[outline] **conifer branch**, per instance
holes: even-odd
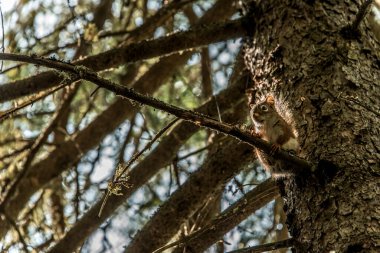
[[[133,104],[147,105],[166,112],[184,120],[191,122],[197,126],[209,128],[209,129],[229,135],[260,149],[270,155],[271,149],[271,144],[257,137],[250,131],[238,125],[233,125],[220,122],[217,120],[193,111],[180,108],[163,102],[155,98],[138,93],[131,88],[128,88],[101,77],[94,71],[83,66],[77,66],[67,63],[39,57],[4,53],[5,54],[0,54],[0,60],[9,60],[26,62],[52,68],[69,73],[71,79],[83,79],[92,82],[97,85],[110,91],[123,98],[130,99]],[[294,171],[301,173],[304,169],[308,169],[312,168],[312,164],[305,160],[298,157],[294,156],[283,150],[279,150],[276,154],[276,158],[284,160],[291,163],[296,166]]]

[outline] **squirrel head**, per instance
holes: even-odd
[[[250,104],[250,114],[251,118],[255,124],[256,125],[260,125],[265,124],[263,123],[275,115],[273,114],[277,115],[277,113],[275,107],[275,100],[273,96],[269,95],[270,96],[267,96],[265,100],[260,102],[256,104]]]

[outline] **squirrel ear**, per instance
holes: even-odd
[[[269,104],[270,104],[274,105],[275,101],[274,97],[271,95],[270,95],[266,98],[266,102]]]

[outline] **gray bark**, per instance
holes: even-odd
[[[365,1],[292,1],[266,0],[250,6],[253,12],[252,22],[256,27],[256,33],[252,35],[252,41],[247,43],[246,64],[252,74],[254,87],[264,93],[271,91],[282,103],[282,109],[289,107],[293,115],[302,149],[302,154],[307,160],[320,164],[314,176],[299,176],[284,181],[283,194],[290,233],[299,243],[295,248],[297,252],[380,252],[380,200],[379,196],[380,156],[380,122],[379,118],[380,98],[380,44],[376,40],[366,18],[359,26],[359,32],[342,33],[342,29],[354,21],[361,5]]]

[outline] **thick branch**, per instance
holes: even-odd
[[[271,251],[282,248],[288,248],[293,246],[294,244],[294,239],[290,238],[285,240],[279,241],[272,243],[265,244],[241,249],[228,252],[226,253],[259,253],[264,252]]]
[[[153,16],[148,19],[139,27],[128,33],[127,38],[124,44],[126,44],[132,41],[138,41],[145,38],[146,34],[148,33],[149,34],[153,33],[155,29],[163,24],[167,19],[169,17],[175,14],[179,9],[184,7],[186,5],[195,1],[196,0],[182,0],[178,1],[173,1],[166,5],[162,8]]]
[[[109,51],[74,62],[75,65],[88,67],[95,71],[100,71],[109,68],[136,61],[165,55],[176,52],[181,50],[185,50],[218,42],[230,39],[238,38],[244,36],[246,32],[243,26],[245,18],[236,20],[225,23],[208,26],[202,25],[188,31],[180,32],[150,41],[145,41],[114,49],[109,50]],[[20,80],[0,86],[0,102],[4,102],[56,86],[62,79],[59,74],[53,71],[48,71],[35,76]],[[4,53],[1,59],[6,60],[10,59]],[[27,62],[32,63],[35,61],[28,61]]]
[[[240,223],[257,210],[264,206],[269,202],[279,196],[279,190],[275,183],[272,179],[268,179],[252,190],[239,200],[224,211],[206,227],[182,239],[178,242],[173,243],[172,246],[180,246],[173,253],[177,253],[183,252],[183,248],[185,247],[187,252],[203,252],[221,238],[225,234]],[[157,252],[161,252],[158,249]]]
[[[162,139],[157,147],[129,173],[129,182],[133,187],[125,189],[122,196],[111,196],[103,210],[101,218],[97,217],[103,200],[99,200],[76,224],[67,234],[50,252],[65,252],[76,249],[85,238],[97,228],[123,203],[140,187],[146,183],[160,169],[170,163],[184,142],[194,134],[200,128],[188,122],[181,122],[171,133],[171,134]],[[245,78],[242,78],[239,82],[231,86],[216,96],[219,102],[219,107],[222,112],[228,110],[235,105],[244,103],[243,96],[244,92]],[[211,115],[217,115],[214,101],[209,101],[197,110],[197,111]]]
[[[81,78],[92,82],[103,88],[107,89],[122,97],[127,98],[142,104],[151,106],[157,109],[167,112],[180,118],[191,122],[197,125],[221,132],[227,134],[262,150],[268,154],[271,152],[271,144],[255,136],[249,131],[233,125],[222,123],[214,119],[198,113],[167,104],[159,100],[139,93],[130,88],[125,87],[97,75],[97,73],[86,68],[43,58],[36,58],[22,55],[10,54],[4,54],[0,54],[0,60],[13,60],[27,62],[44,66],[68,72],[74,75],[74,79],[78,79]],[[296,165],[295,171],[302,172],[302,169],[311,168],[311,164],[304,160],[292,155],[280,149],[276,154],[276,158],[284,160]]]
[[[33,165],[28,175],[23,179],[18,188],[15,195],[5,206],[5,210],[11,210],[10,215],[14,218],[16,218],[29,199],[31,195],[50,181],[72,166],[79,158],[84,153],[95,147],[108,133],[112,131],[126,119],[133,116],[137,111],[138,107],[133,107],[129,101],[120,98],[101,114],[83,130],[79,132],[73,140],[69,140],[62,144],[50,153],[49,157]],[[149,69],[134,85],[135,89],[144,94],[151,94],[155,92],[165,80],[175,72],[177,68],[183,65],[192,54],[191,52],[184,52],[186,53],[173,55],[163,58]],[[98,207],[94,213],[90,212],[87,218],[78,223],[78,228],[80,232],[74,233],[72,237],[68,236],[68,241],[64,242],[62,249],[64,253],[69,241],[73,245],[78,245],[95,229],[104,221],[97,219]],[[211,22],[216,19],[222,19],[227,17],[235,11],[230,0],[219,0],[200,20],[200,22]],[[244,97],[244,83],[236,88],[234,85],[223,92],[217,98],[222,104],[221,111],[226,110],[235,104],[241,102]],[[214,115],[214,103],[200,108],[208,108],[204,113]],[[103,211],[108,217],[122,202],[111,205],[109,213]],[[0,238],[4,236],[8,228],[7,226],[0,226]],[[159,152],[164,152],[157,156],[157,160],[164,159],[168,154],[163,151]],[[181,131],[187,132],[190,124],[185,124],[188,126]],[[145,182],[143,177],[138,176],[137,181],[141,180]],[[173,146],[169,145],[164,150],[166,151]],[[157,165],[154,161],[150,168]],[[150,176],[151,169],[145,174]],[[191,128],[197,129],[197,127],[192,126]],[[152,175],[156,172],[152,170]],[[83,231],[89,231],[85,234]]]
[[[190,176],[190,178],[166,201],[149,221],[134,237],[125,252],[141,253],[148,252],[152,252],[169,241],[179,230],[179,226],[185,222],[212,194],[215,190],[219,189],[236,173],[253,158],[251,146],[246,145],[242,145],[230,139],[220,143],[215,143],[206,160],[202,167]]]

